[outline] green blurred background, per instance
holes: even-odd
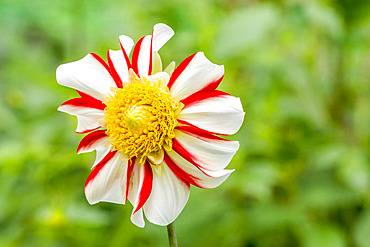
[[[246,115],[243,127],[232,139],[240,141],[241,147],[228,167],[237,169],[221,187],[211,190],[204,190],[193,187],[189,201],[176,221],[179,246],[243,246],[247,247],[288,246],[321,247],[370,247],[370,1],[333,0],[319,1],[282,0],[278,1],[207,0],[179,1],[172,0],[162,1],[138,0],[133,1],[15,0],[0,0],[0,246],[54,247],[73,246],[167,246],[166,228],[147,223],[144,230],[134,226],[129,219],[133,207],[104,203],[90,206],[85,199],[83,188],[95,154],[76,155],[76,148],[82,136],[74,133],[76,126],[76,118],[55,110],[61,103],[77,95],[75,91],[56,84],[55,71],[58,65],[80,59],[91,51],[105,58],[107,49],[119,49],[118,35],[125,34],[136,40],[149,33],[155,23],[162,22],[171,26],[176,34],[160,51],[165,65],[173,60],[178,64],[194,52],[203,51],[212,62],[225,65],[225,77],[220,88],[241,98]]]

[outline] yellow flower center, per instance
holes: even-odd
[[[136,79],[120,88],[114,89],[113,94],[108,97],[106,104],[105,113],[106,134],[109,136],[109,141],[113,147],[113,151],[118,151],[127,154],[129,158],[138,157],[140,163],[144,162],[148,155],[155,155],[161,150],[163,145],[166,144],[171,148],[174,135],[174,129],[177,124],[176,115],[181,107],[182,103],[178,102],[173,102],[169,92],[168,87],[158,87],[162,82],[151,82],[146,79]]]

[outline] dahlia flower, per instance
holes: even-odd
[[[189,198],[190,184],[203,188],[213,188],[223,183],[233,170],[224,170],[239,147],[238,142],[224,139],[218,136],[234,134],[241,126],[244,114],[240,100],[226,93],[216,90],[224,75],[224,67],[211,63],[201,51],[186,58],[176,69],[173,61],[166,69],[162,70],[162,63],[158,51],[174,34],[173,30],[165,24],[155,24],[151,35],[144,36],[135,44],[130,62],[129,55],[134,45],[132,38],[123,35],[119,37],[121,50],[108,50],[107,63],[96,54],[90,53],[80,60],[58,66],[56,77],[59,84],[75,89],[81,97],[69,100],[62,104],[57,110],[76,116],[78,121],[76,133],[88,133],[81,141],[77,149],[77,154],[96,151],[96,158],[85,184],[85,195],[91,205],[102,201],[121,204],[125,204],[128,199],[133,206],[131,221],[139,227],[144,227],[143,212],[150,222],[162,226],[170,224],[177,218]]]

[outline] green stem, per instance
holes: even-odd
[[[168,225],[167,226],[167,230],[168,234],[169,242],[170,247],[178,247],[177,242],[176,234],[175,229],[174,223],[173,222]]]

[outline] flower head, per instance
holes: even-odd
[[[190,184],[203,188],[213,188],[225,181],[232,171],[224,169],[228,164],[239,147],[238,142],[224,139],[218,136],[235,134],[243,122],[244,114],[240,100],[216,89],[222,80],[224,72],[223,66],[213,64],[200,52],[194,54],[184,60],[175,70],[174,61],[162,72],[162,63],[158,51],[174,34],[173,30],[165,24],[156,24],[151,35],[144,36],[135,44],[130,62],[129,55],[134,44],[131,38],[123,35],[119,37],[122,50],[115,51],[109,50],[107,56],[108,64],[96,54],[91,53],[78,61],[59,66],[57,70],[57,80],[59,84],[75,89],[81,97],[69,100],[62,104],[58,110],[78,117],[77,133],[88,133],[79,144],[77,153],[96,151],[96,159],[85,185],[85,194],[90,205],[102,201],[125,204],[128,199],[134,207],[131,216],[132,222],[140,227],[144,226],[143,212],[150,222],[159,225],[167,225],[175,220],[185,206],[189,196]]]

